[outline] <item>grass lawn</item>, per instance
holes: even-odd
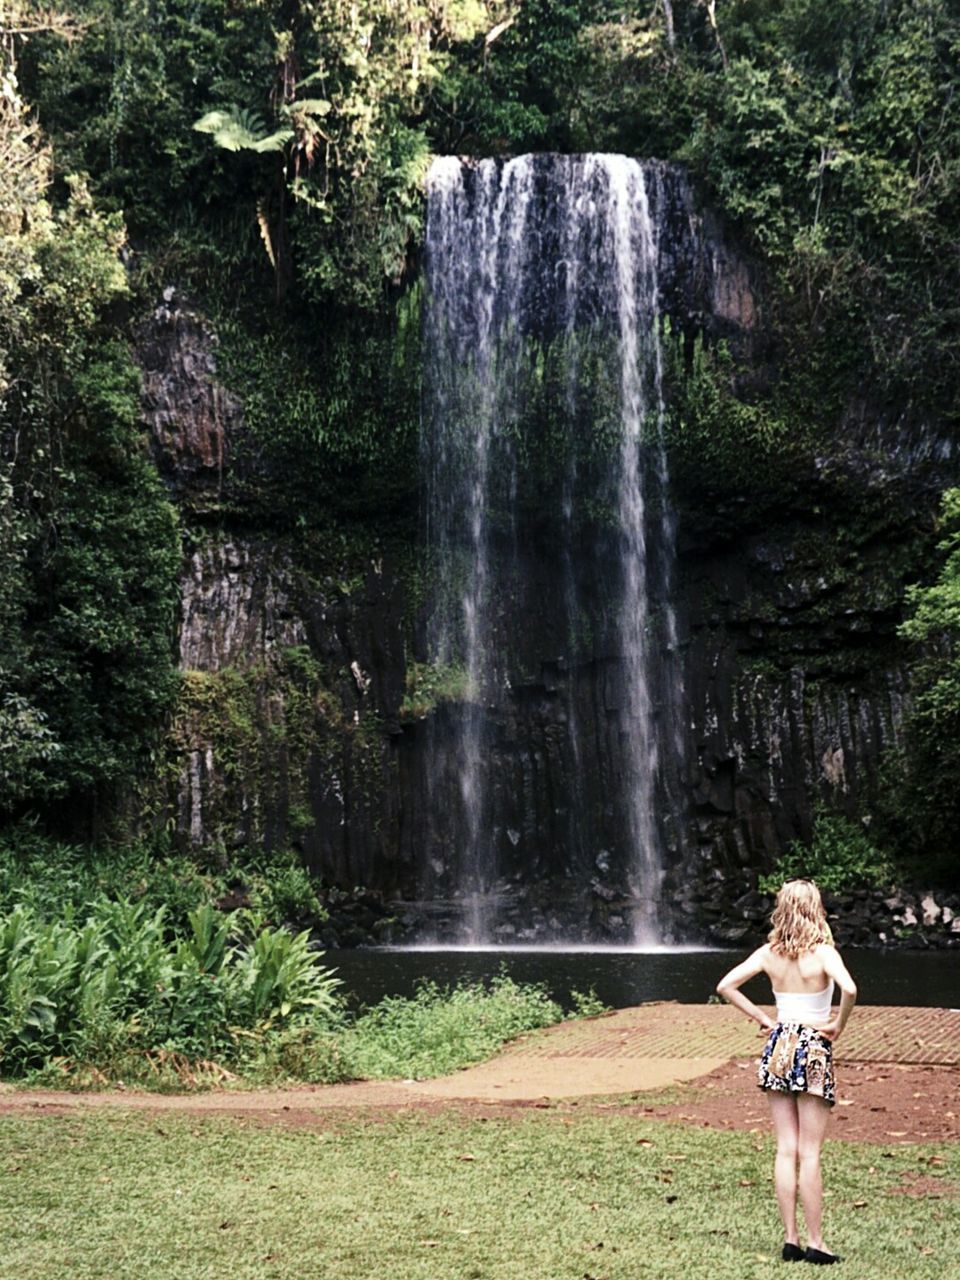
[[[10,1115],[0,1118],[0,1275],[6,1280],[83,1280],[105,1278],[387,1280],[629,1280],[639,1276],[691,1280],[768,1280],[780,1271],[780,1233],[770,1185],[771,1139],[646,1122],[619,1113],[580,1116],[560,1108],[491,1117],[413,1111],[378,1120],[336,1115],[312,1129],[283,1128],[248,1119],[119,1113]],[[955,1193],[960,1157],[955,1147],[831,1145],[826,1149],[828,1244],[847,1256],[840,1274],[847,1280],[944,1280],[960,1227],[960,1202]]]

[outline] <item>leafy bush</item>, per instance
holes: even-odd
[[[862,827],[843,815],[829,812],[821,807],[817,812],[812,839],[808,846],[795,841],[781,857],[770,874],[759,878],[758,887],[761,893],[776,893],[786,879],[813,878],[822,892],[833,892],[862,887],[881,887],[889,882],[893,870],[890,861],[871,842]]]
[[[455,1071],[492,1056],[509,1040],[527,1031],[556,1023],[564,1014],[541,985],[518,984],[503,974],[487,985],[480,982],[458,984],[454,989],[424,981],[412,997],[388,997],[354,1019],[319,1033],[308,1027],[290,1029],[269,1037],[244,1065],[246,1078],[261,1082],[289,1079],[313,1083],[333,1083],[358,1079],[427,1078]],[[574,995],[575,1016],[589,1016],[605,1008],[592,993],[587,996]]]
[[[208,904],[189,914],[189,934],[179,941],[167,938],[164,907],[151,910],[145,903],[99,899],[80,923],[71,911],[61,921],[45,922],[21,905],[0,920],[0,1066],[6,1076],[17,1076],[58,1056],[96,1065],[128,1050],[161,1050],[201,1057],[242,1058],[252,1043],[272,1032],[327,1025],[339,1014],[338,979],[320,964],[320,954],[309,949],[307,935],[260,927],[247,939],[238,936],[239,916],[220,916]]]
[[[68,905],[61,920],[45,920],[30,906],[19,904],[0,918],[0,1075],[39,1082],[104,1083],[118,1078],[160,1088],[218,1084],[233,1078],[232,1067],[247,1081],[295,1080],[323,1083],[362,1078],[427,1077],[455,1070],[488,1057],[521,1033],[559,1021],[564,1013],[540,985],[519,985],[506,976],[449,989],[427,981],[410,999],[389,997],[348,1023],[337,979],[310,947],[308,934],[268,928],[252,909],[224,914],[207,902],[188,913],[185,930],[174,937],[164,906],[99,897],[82,912]],[[576,1017],[604,1011],[595,994],[573,994]]]
[[[464,984],[452,989],[425,981],[412,998],[387,998],[359,1017],[340,1037],[340,1049],[356,1075],[368,1078],[425,1077],[453,1071],[489,1057],[506,1041],[522,1033],[561,1020],[563,1013],[541,985],[520,985],[504,974],[493,979],[488,989],[482,983]]]
[[[610,1011],[611,1007],[601,1000],[592,986],[587,992],[572,989],[570,996],[572,1007],[572,1017],[579,1018],[589,1018],[599,1016]]]
[[[142,845],[94,846],[59,843],[40,835],[32,824],[22,823],[0,838],[0,915],[21,904],[42,919],[55,919],[70,911],[78,912],[97,898],[128,899],[156,908],[164,906],[166,929],[176,931],[189,930],[189,914],[204,904],[214,904],[230,894],[246,899],[249,907],[271,925],[304,924],[327,918],[317,885],[295,852],[246,852],[225,866],[200,866],[195,859]]]
[[[467,700],[470,693],[469,678],[466,668],[453,664],[428,664],[411,660],[407,662],[405,694],[398,712],[402,722],[411,722],[425,717],[442,704]]]
[[[240,857],[221,875],[221,881],[245,888],[252,909],[272,924],[303,924],[325,920],[328,913],[320,897],[317,882],[302,864],[297,854],[290,852]]]
[[[905,596],[909,615],[899,629],[899,635],[913,644],[915,658],[911,677],[912,705],[907,715],[902,749],[890,753],[886,780],[888,784],[881,818],[904,864],[946,886],[960,884],[960,869],[956,855],[956,834],[960,817],[960,788],[956,785],[960,763],[960,487],[943,493],[938,548],[941,558],[935,581],[910,585]]]

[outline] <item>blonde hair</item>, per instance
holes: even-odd
[[[795,960],[802,952],[811,951],[819,944],[835,945],[819,890],[813,881],[798,879],[785,882],[777,894],[768,941],[771,949]]]

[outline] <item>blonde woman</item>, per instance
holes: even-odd
[[[758,1068],[759,1085],[767,1094],[776,1136],[775,1189],[785,1237],[781,1258],[786,1261],[805,1261],[822,1266],[841,1260],[825,1248],[822,1231],[822,1182],[820,1156],[829,1111],[835,1101],[832,1046],[845,1027],[856,1000],[857,988],[835,947],[818,887],[810,880],[790,880],[783,885],[777,896],[767,943],[725,975],[717,985],[718,994],[758,1023],[767,1037]],[[762,972],[770,979],[777,1010],[776,1022],[739,990],[743,983]],[[797,1227],[798,1190],[808,1233],[808,1249],[801,1250]],[[831,1009],[835,985],[842,992],[838,1013]]]

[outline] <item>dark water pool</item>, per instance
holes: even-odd
[[[352,1004],[374,1004],[385,995],[409,995],[424,978],[445,984],[491,977],[503,971],[519,982],[541,982],[564,1007],[571,1008],[571,992],[594,989],[602,1002],[618,1008],[652,1000],[674,1000],[686,1003],[705,1003],[720,976],[746,953],[739,951],[626,951],[512,950],[498,948],[480,951],[452,950],[365,950],[328,952],[325,961],[337,970]],[[878,952],[847,949],[843,956],[858,984],[861,1004],[960,1007],[960,952]],[[770,997],[762,979],[743,988],[754,999],[766,1003]]]

